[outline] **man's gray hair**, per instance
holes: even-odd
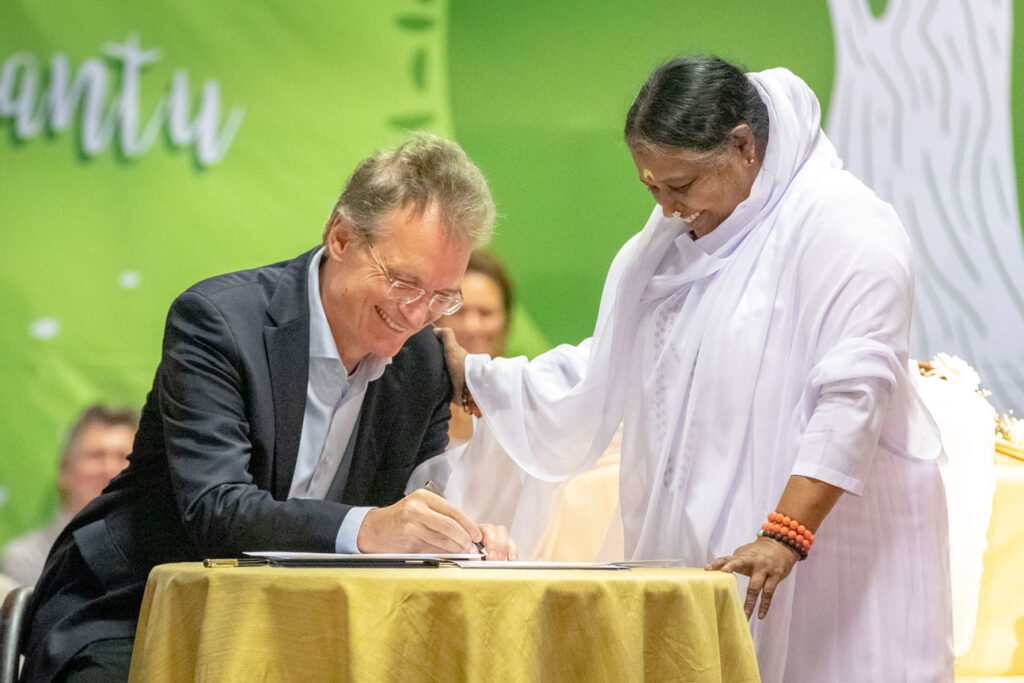
[[[419,214],[436,207],[448,237],[459,244],[479,246],[487,243],[492,236],[496,212],[491,194],[483,174],[456,143],[425,132],[417,132],[399,146],[389,149],[379,150],[359,164],[348,180],[334,210],[353,227],[356,238],[364,243],[371,242],[378,230],[379,219],[392,211],[410,208]]]

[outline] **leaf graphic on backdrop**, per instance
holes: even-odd
[[[408,77],[414,92],[421,94],[425,104],[436,102],[438,94],[431,89],[431,82],[438,80],[445,81],[444,76],[432,79],[429,69],[431,62],[430,57],[432,48],[436,48],[436,40],[431,40],[426,45],[420,44],[413,48],[409,60]],[[424,106],[417,111],[397,113],[389,117],[388,121],[391,126],[402,131],[424,129],[439,126],[443,129],[449,128],[448,117],[428,106]],[[424,37],[429,36],[436,37],[438,20],[433,13],[423,12],[404,12],[395,17],[395,24],[404,32],[416,36],[418,42]],[[409,104],[416,106],[418,97],[410,98]]]
[[[410,70],[411,76],[414,84],[418,89],[423,90],[427,88],[427,78],[426,74],[427,62],[427,52],[426,48],[419,48],[414,54],[411,61]]]
[[[401,28],[412,31],[422,31],[432,28],[434,24],[434,17],[423,14],[408,14],[399,16],[396,21]]]
[[[419,113],[407,115],[390,117],[389,121],[394,127],[404,130],[418,130],[429,126],[434,119],[434,115],[430,113]]]

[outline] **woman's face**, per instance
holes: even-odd
[[[507,314],[504,308],[500,286],[489,276],[473,271],[468,271],[462,281],[461,288],[464,304],[457,312],[440,320],[437,324],[452,328],[459,343],[470,353],[483,353],[492,356],[504,354],[507,328]]]
[[[698,236],[706,235],[720,225],[749,194],[760,167],[753,141],[746,125],[738,127],[725,150],[708,159],[708,154],[684,149],[635,149],[632,153],[641,181],[650,191],[667,218],[677,213]],[[747,135],[735,135],[741,129]]]

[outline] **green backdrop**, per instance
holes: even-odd
[[[827,108],[834,64],[831,22],[825,2],[617,2],[595,1],[482,3],[465,0],[315,1],[126,3],[100,0],[54,3],[8,0],[0,5],[0,59],[5,63],[0,98],[2,185],[0,267],[0,542],[50,517],[58,440],[79,407],[94,400],[141,406],[158,360],[164,314],[173,296],[202,277],[291,257],[313,245],[354,162],[413,128],[426,128],[458,140],[489,177],[501,217],[493,248],[506,261],[519,290],[514,347],[527,352],[587,337],[593,325],[605,271],[618,246],[641,227],[652,206],[631,165],[620,131],[625,111],[649,70],[679,52],[710,51],[757,69],[784,64],[806,79]],[[47,89],[66,62],[70,78],[107,78],[96,127],[78,106],[62,120]],[[222,158],[200,152],[181,126],[205,112],[221,134],[232,115],[240,122],[234,137],[221,143]],[[203,88],[218,95],[219,111],[203,107]],[[1020,100],[1020,68],[1014,75],[1014,102]],[[142,132],[149,124],[154,134],[150,145]]]

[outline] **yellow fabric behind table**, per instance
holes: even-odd
[[[131,681],[431,681],[737,681],[758,681],[754,650],[732,576],[695,569],[576,570],[355,569],[245,568],[206,569],[197,563],[158,566],[151,573],[144,598],[132,664]]]
[[[983,557],[984,562],[976,632],[970,650],[956,661],[956,678],[961,682],[993,677],[1018,677],[1024,682],[1024,464],[1001,456],[997,461],[997,481],[988,536],[988,546]]]
[[[616,439],[592,468],[561,483],[558,488],[551,503],[550,517],[546,529],[533,550],[533,559],[544,561],[622,561],[624,557],[624,541],[622,520],[618,504],[619,491],[620,449],[616,441],[621,441],[621,435],[617,434]]]

